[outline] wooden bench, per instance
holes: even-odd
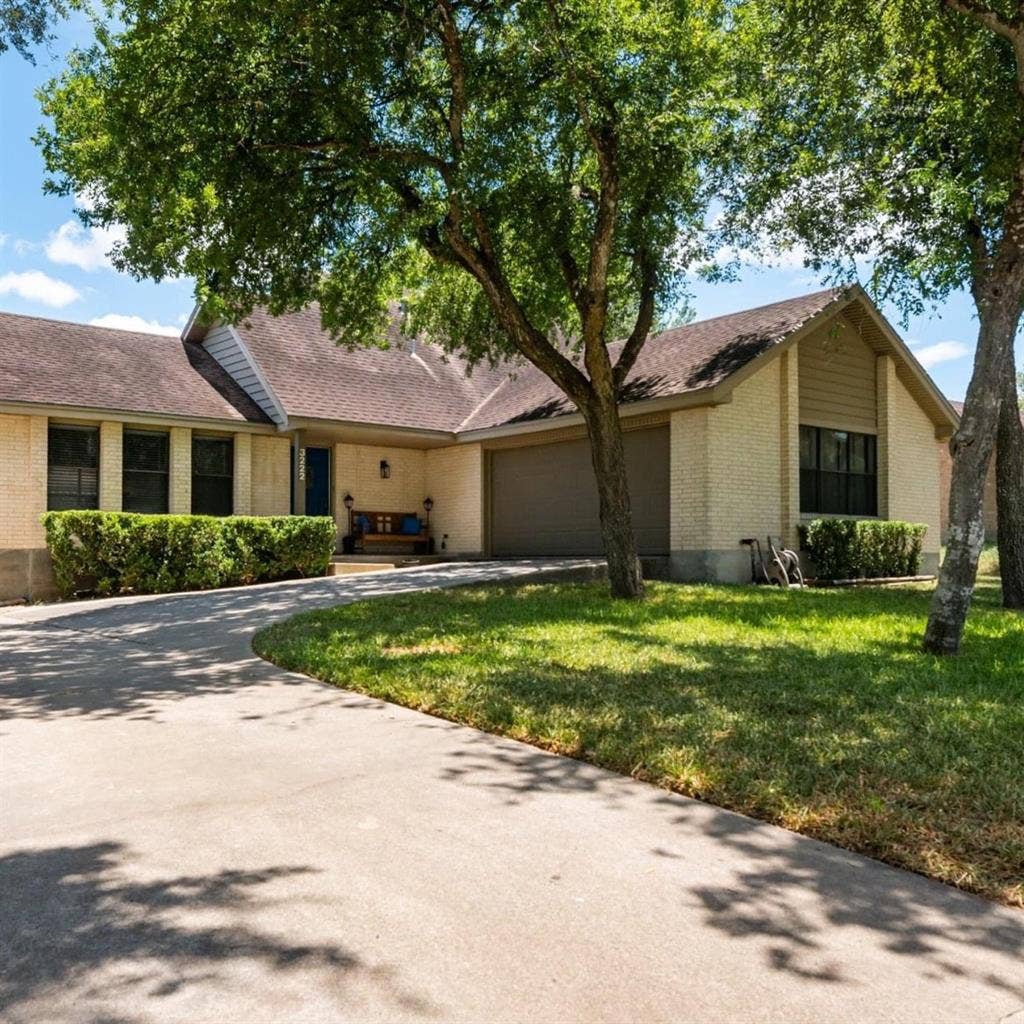
[[[388,512],[360,510],[352,510],[352,533],[355,549],[365,553],[365,543],[382,544],[412,545],[414,553],[429,554],[429,529],[422,525],[422,520],[415,512]],[[405,518],[413,516],[421,521],[421,530],[415,534],[401,532]],[[364,520],[369,520],[370,526],[367,530],[363,524]]]

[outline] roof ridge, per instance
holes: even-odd
[[[5,310],[0,310],[0,317],[7,317],[55,324],[64,327],[79,327],[94,331],[109,332],[124,335],[130,335],[142,338],[162,338],[179,342],[183,340],[180,335],[171,335],[164,333],[132,330],[127,328],[113,327],[86,322],[62,319],[42,315],[21,313]]]
[[[832,294],[833,298],[839,298],[850,286],[838,286],[792,296],[789,298],[752,307],[746,307],[731,312],[692,321],[667,328],[651,336],[652,339],[671,333],[700,325],[704,325],[742,315],[755,313],[803,300],[813,299],[828,294]]]

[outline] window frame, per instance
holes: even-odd
[[[136,512],[142,514],[167,514],[169,510],[170,488],[170,432],[165,430],[142,428],[124,428],[122,436],[122,510],[126,512]],[[158,436],[163,438],[164,468],[157,470],[129,468],[128,452],[130,438],[137,435]],[[162,509],[156,510],[149,508],[132,508],[128,507],[129,483],[129,475],[156,477],[162,477],[164,483]]]
[[[800,516],[824,515],[857,518],[878,518],[878,488],[877,435],[873,434],[800,423],[799,465],[800,479]],[[813,432],[813,465],[807,465],[805,459],[805,432]],[[836,445],[832,452],[835,456],[834,464],[826,467],[823,452],[827,451],[826,440],[830,435]],[[864,482],[863,493],[867,500],[857,509],[853,482]],[[859,445],[863,459],[864,471],[851,469],[855,450]],[[834,495],[842,495],[837,501],[826,493],[826,487],[835,487]]]
[[[191,514],[223,517],[234,515],[234,438],[221,435],[199,434],[193,433],[191,443]],[[211,442],[226,447],[228,454],[228,474],[197,473],[196,446]],[[225,498],[227,511],[214,511],[204,510],[197,507],[197,497],[209,494],[201,488],[203,480],[212,480],[227,481]]]
[[[100,448],[100,431],[98,425],[50,422],[47,427],[47,511],[61,511],[99,508],[101,455]],[[53,458],[57,447],[54,443],[54,436],[55,431],[68,431],[91,435],[95,440],[95,465],[86,465],[67,463],[55,464]],[[54,503],[55,494],[52,477],[54,469],[73,470],[77,471],[78,479],[77,499],[74,504]],[[95,493],[88,494],[93,503],[87,503],[80,500],[83,494],[82,485],[82,473],[86,470],[93,470],[95,477]]]

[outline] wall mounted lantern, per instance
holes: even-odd
[[[427,528],[429,531],[430,518],[430,514],[434,504],[432,498],[428,496],[423,502],[423,507],[426,513],[427,519]]]
[[[352,533],[352,511],[354,504],[354,500],[352,496],[349,492],[347,492],[342,500],[348,516],[348,532],[350,536]]]
[[[386,459],[381,459],[379,466],[381,479],[389,479],[391,474],[391,467]]]

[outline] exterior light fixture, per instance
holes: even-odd
[[[347,511],[348,521],[348,534],[352,536],[352,511],[354,504],[354,499],[351,494],[351,493],[347,492],[342,500],[344,506]]]
[[[386,459],[381,459],[379,466],[381,479],[389,479],[391,474],[391,467]]]
[[[426,513],[427,519],[427,527],[429,531],[430,513],[434,505],[432,498],[428,496],[423,500],[423,507]]]

